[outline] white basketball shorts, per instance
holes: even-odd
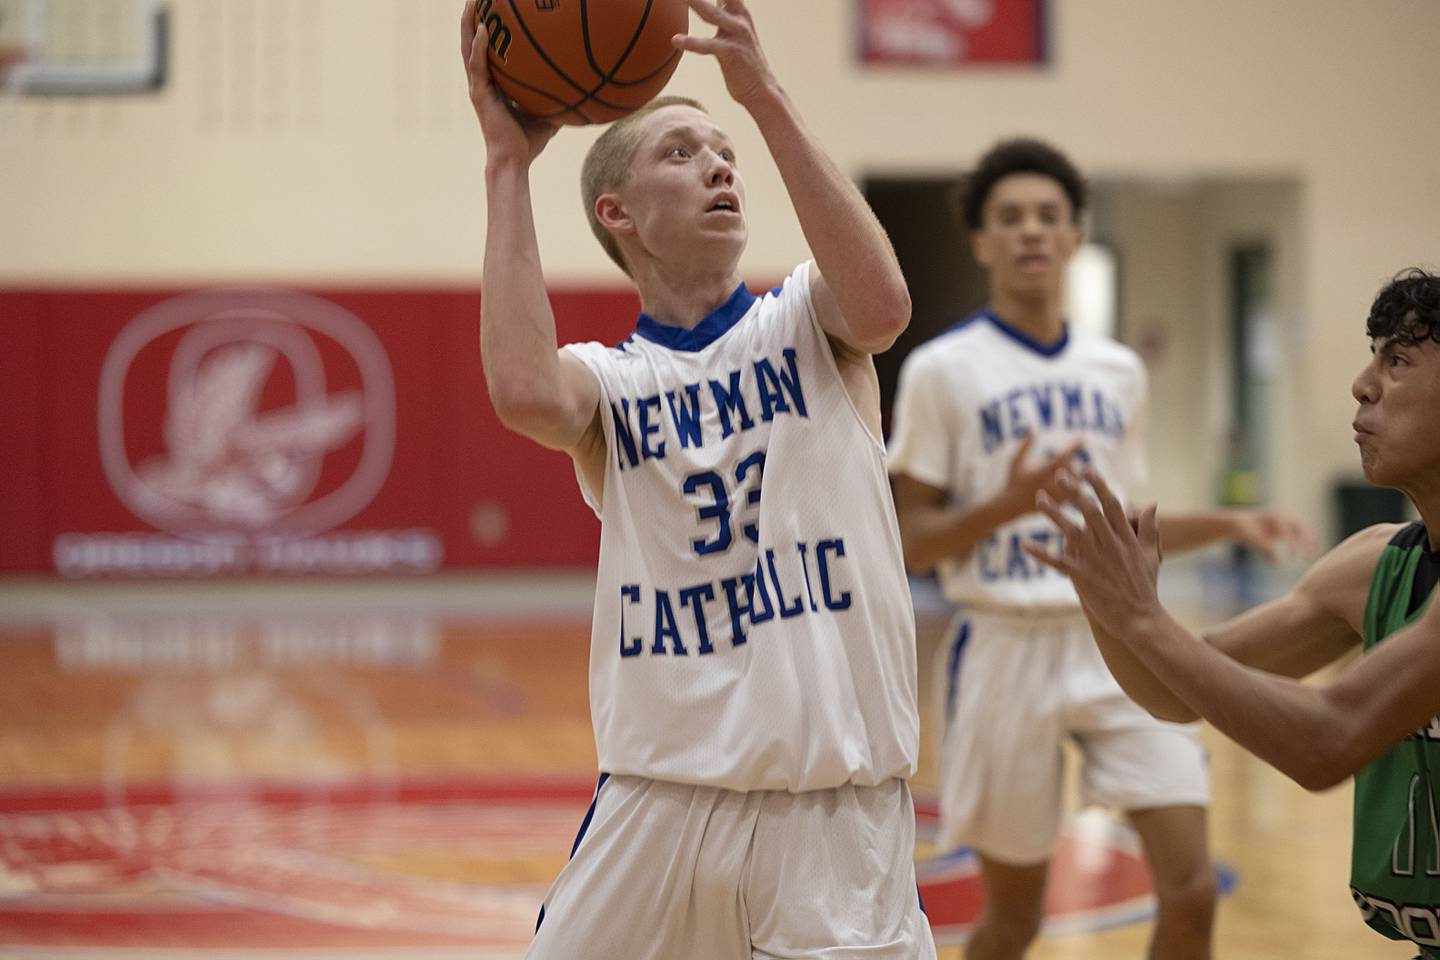
[[[937,655],[935,708],[944,733],[940,749],[940,848],[948,851],[967,845],[998,861],[1022,866],[1048,861],[1057,842],[1062,813],[1063,742],[1070,738],[1082,755],[1081,801],[1124,811],[1209,804],[1208,761],[1195,726],[1158,721],[1126,696],[1107,668],[1082,615],[1014,615],[962,610],[952,623]]]
[[[754,958],[832,958],[836,960],[934,960],[935,946],[919,900],[914,867],[914,812],[908,784],[898,779],[871,788],[850,786],[793,794],[776,791],[739,792],[630,777],[602,777],[569,861],[548,893],[528,958],[532,960],[747,960]]]

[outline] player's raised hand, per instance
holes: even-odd
[[[1024,437],[1012,457],[1009,467],[1006,491],[1007,497],[1012,498],[1021,512],[1027,513],[1034,509],[1037,493],[1045,491],[1054,499],[1060,499],[1060,491],[1054,485],[1057,478],[1063,470],[1076,468],[1076,459],[1084,445],[1083,439],[1075,441],[1058,453],[1046,459],[1037,466],[1026,466],[1036,436],[1032,431]]]
[[[1232,539],[1236,542],[1260,551],[1270,563],[1278,563],[1287,554],[1298,559],[1309,559],[1318,552],[1318,538],[1313,529],[1302,521],[1281,511],[1264,509],[1234,510],[1233,520],[1234,528]]]
[[[715,56],[719,64],[730,97],[743,106],[748,106],[773,87],[774,77],[759,42],[752,17],[743,0],[686,0],[691,9],[703,20],[717,29],[711,38],[689,34],[677,34],[672,41],[677,48],[694,53]]]
[[[1033,542],[1024,544],[1027,554],[1070,577],[1087,615],[1112,636],[1123,637],[1137,624],[1154,618],[1161,609],[1156,586],[1161,555],[1155,505],[1143,509],[1132,523],[1122,505],[1094,468],[1084,470],[1084,484],[1069,470],[1060,470],[1053,485],[1058,497],[1041,490],[1036,497],[1036,506],[1061,529],[1064,539],[1063,553],[1053,554]],[[1078,510],[1083,518],[1083,524],[1061,508],[1065,503]]]
[[[503,95],[495,88],[490,75],[487,52],[489,37],[485,24],[476,22],[477,0],[466,0],[462,11],[461,34],[461,52],[468,79],[470,100],[481,125],[490,159],[514,158],[528,164],[535,159],[558,130],[558,126],[551,122],[516,115]]]

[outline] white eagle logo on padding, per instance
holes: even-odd
[[[179,386],[171,403],[164,431],[169,459],[153,459],[141,465],[137,476],[165,496],[195,506],[218,520],[253,527],[266,526],[305,500],[313,490],[319,462],[327,451],[342,446],[356,434],[364,422],[363,398],[358,390],[330,395],[318,401],[265,412],[259,410],[261,392],[275,364],[278,351],[266,345],[251,343],[223,346],[205,360],[192,380]]]

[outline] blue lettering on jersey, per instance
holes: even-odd
[[[714,648],[710,641],[704,604],[715,599],[715,589],[710,583],[679,590],[680,603],[691,607],[699,640],[698,651],[701,656],[712,653]]]
[[[636,404],[639,422],[639,431],[641,438],[641,451],[644,459],[660,459],[664,457],[665,445],[663,440],[656,446],[652,446],[651,437],[660,433],[661,425],[658,415],[661,405],[659,395],[639,399]],[[651,421],[651,408],[657,413],[655,422]]]
[[[629,424],[630,400],[622,399],[618,408],[613,402],[610,406],[615,429],[617,462],[622,470],[628,465],[633,467],[639,464],[639,456],[634,437]]]
[[[677,401],[676,391],[667,391],[666,395],[676,432],[680,439],[682,448],[697,447],[701,446],[699,384],[689,384],[684,387],[685,394],[689,400],[688,405],[683,398]]]
[[[747,369],[736,369],[721,378],[706,381],[707,392],[700,383],[688,384],[679,390],[668,390],[662,394],[636,398],[622,398],[609,404],[616,436],[615,453],[620,470],[633,469],[644,460],[664,460],[668,447],[665,436],[672,432],[682,450],[703,447],[707,439],[725,440],[737,432],[748,431],[783,414],[809,419],[796,349],[784,347],[779,358],[760,358]],[[713,404],[720,433],[718,438],[705,437],[706,404]],[[666,404],[669,410],[668,428],[660,409]],[[759,411],[758,421],[751,411]]]
[[[748,639],[743,622],[750,614],[753,606],[749,598],[753,597],[754,587],[754,576],[750,572],[737,577],[726,578],[720,582],[726,595],[732,631],[731,638],[732,647],[743,645]],[[742,601],[739,596],[741,586],[744,588],[746,599]]]
[[[1005,436],[1000,416],[998,403],[991,403],[980,407],[981,429],[984,449],[987,453],[1004,443]]]
[[[791,402],[799,416],[807,416],[803,394],[800,384],[794,349],[788,348],[783,350],[786,366],[778,374],[768,359],[762,359],[753,364],[759,389],[762,407],[762,420],[769,423],[776,413],[791,413]]]
[[[620,628],[620,654],[622,658],[640,655],[642,644],[640,638],[627,638],[626,633],[625,608],[627,604],[636,605],[640,603],[641,593],[639,585],[635,584],[621,586]]]
[[[802,566],[805,576],[806,589],[809,602],[809,608],[812,613],[818,611],[813,591],[807,559],[808,544],[802,543],[796,543],[797,549],[800,555]]]
[[[844,538],[830,538],[811,543],[797,542],[793,553],[768,547],[759,551],[753,569],[712,583],[695,584],[674,591],[680,606],[690,608],[691,617],[677,619],[671,590],[653,589],[653,630],[648,638],[626,636],[627,624],[638,618],[626,617],[626,608],[642,606],[642,587],[634,583],[621,585],[620,656],[625,659],[647,652],[654,656],[689,656],[692,636],[696,653],[703,658],[720,650],[710,631],[712,606],[723,596],[724,607],[715,612],[729,624],[730,650],[749,642],[748,630],[777,618],[782,620],[821,613],[840,614],[853,608],[852,586],[842,572],[847,552]],[[810,584],[819,583],[819,603]]]
[[[1030,390],[1031,397],[1042,428],[1050,428],[1053,423],[1054,400],[1053,395],[1055,386],[1052,382],[1041,385],[1031,385]]]
[[[1069,430],[1085,430],[1083,403],[1083,388],[1078,384],[1062,384],[1060,388],[1065,408],[1065,427]]]
[[[984,452],[990,453],[1007,443],[1023,440],[1035,429],[1060,426],[1069,431],[1097,433],[1117,440],[1123,439],[1126,427],[1119,403],[1098,389],[1088,388],[1079,383],[1056,381],[1031,384],[1014,389],[979,406],[979,426]]]
[[[799,594],[796,594],[790,606],[785,605],[785,592],[776,568],[775,553],[774,549],[766,549],[765,554],[769,574],[775,589],[777,605],[782,619],[789,619],[804,613],[804,605]]]
[[[758,558],[751,582],[753,587],[750,619],[752,625],[759,625],[775,618],[775,611],[771,601],[765,573]]]
[[[744,394],[740,386],[741,372],[737,370],[730,372],[728,380],[728,389],[718,381],[714,380],[708,382],[719,413],[722,429],[722,439],[728,438],[735,431],[731,421],[731,413],[738,414],[743,431],[752,429],[754,425],[745,403]]]
[[[1022,579],[1026,580],[1030,579],[1028,559],[1022,548],[1020,535],[1013,533],[1008,536],[1005,544],[1006,560],[1006,575],[1011,579]]]
[[[681,640],[680,633],[676,623],[673,608],[667,592],[656,589],[655,594],[655,627],[651,653],[662,656],[665,652],[664,642],[667,637],[671,640],[674,654],[682,656],[688,655],[688,651]]]
[[[842,592],[837,599],[832,593],[829,562],[826,557],[827,552],[838,559],[845,557],[845,545],[843,539],[821,540],[817,545],[816,552],[824,602],[827,609],[834,611],[841,611],[851,608],[851,594],[847,591]]]
[[[1064,538],[1057,527],[1030,530],[1025,533],[995,531],[977,546],[977,563],[980,579],[988,584],[1003,581],[1027,581],[1064,575],[1030,557],[1022,548],[1026,540],[1049,552],[1056,553],[1063,550]]]

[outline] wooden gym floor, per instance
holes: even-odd
[[[563,863],[596,776],[585,689],[590,582],[565,578],[457,578],[406,583],[141,586],[10,581],[0,591],[0,954],[26,957],[119,958],[520,957],[546,886]],[[1250,960],[1408,958],[1415,952],[1369,933],[1348,896],[1349,788],[1311,796],[1207,730],[1213,765],[1212,848],[1234,888],[1219,910],[1217,956]],[[1094,815],[1076,822],[1067,869],[1055,882],[1056,924],[1031,953],[1035,960],[1091,960],[1144,956],[1147,902],[1125,860],[1126,837]],[[952,945],[974,905],[974,879],[921,845],[931,917]],[[1214,558],[1166,576],[1167,595],[1195,623],[1220,619],[1236,604]],[[945,618],[940,603],[918,595],[922,697]],[[934,758],[928,738],[915,794],[923,801],[932,793]]]

